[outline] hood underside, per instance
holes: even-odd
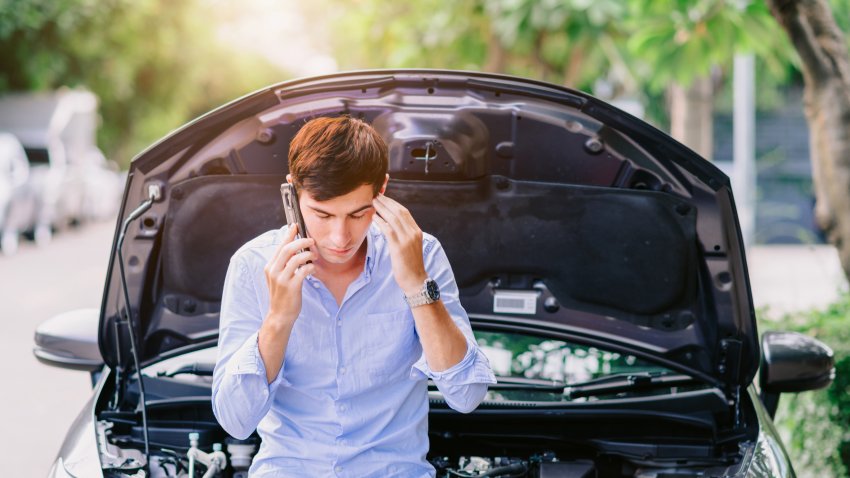
[[[586,94],[531,80],[467,72],[403,70],[347,73],[287,82],[251,94],[199,118],[142,153],[132,163],[119,224],[147,197],[148,185],[157,184],[164,194],[147,213],[130,225],[124,249],[128,290],[143,363],[179,348],[215,340],[224,275],[231,255],[248,239],[286,223],[278,190],[287,173],[288,142],[306,121],[319,116],[352,115],[372,123],[390,146],[390,178],[387,194],[408,207],[423,230],[438,236],[451,262],[469,316],[570,332],[577,339],[653,359],[729,388],[750,382],[758,365],[757,337],[744,256],[728,178],[712,165],[655,128]],[[130,363],[126,330],[115,323],[125,310],[114,250],[102,308],[100,346],[107,364]],[[535,312],[523,314],[494,312],[494,297],[506,292],[536,293]]]

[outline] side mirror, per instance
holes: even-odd
[[[794,332],[769,332],[764,333],[762,339],[762,360],[760,372],[760,386],[763,403],[772,417],[775,413],[780,393],[792,393],[820,389],[829,386],[835,377],[834,358],[833,352],[828,346],[813,338]]]
[[[47,365],[69,369],[93,372],[102,368],[104,364],[98,345],[99,309],[80,309],[58,315],[47,320],[38,326],[35,332],[33,353],[38,360]]]

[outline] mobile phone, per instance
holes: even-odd
[[[281,193],[287,222],[290,226],[297,223],[298,231],[296,235],[296,239],[307,237],[307,233],[303,218],[298,201],[297,195],[294,186],[289,183],[283,183],[281,186]],[[304,249],[298,251],[300,254]]]

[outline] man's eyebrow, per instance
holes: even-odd
[[[352,215],[365,210],[369,208],[374,207],[370,204],[368,204],[348,213],[348,215]],[[330,216],[334,215],[330,213],[323,210],[322,209],[311,206],[306,206],[318,213]]]

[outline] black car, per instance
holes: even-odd
[[[834,375],[832,352],[820,342],[794,333],[766,333],[759,344],[744,252],[729,179],[713,165],[653,127],[587,94],[538,81],[481,73],[426,70],[397,70],[344,73],[285,82],[250,94],[197,119],[140,154],[131,164],[100,310],[78,311],[46,321],[36,332],[35,356],[50,365],[91,371],[95,391],[70,430],[50,473],[51,477],[244,476],[259,439],[237,440],[227,436],[212,415],[210,396],[223,281],[230,255],[247,240],[286,223],[278,189],[286,176],[288,143],[304,121],[320,116],[352,115],[372,123],[389,144],[391,179],[387,194],[409,208],[422,229],[438,236],[452,264],[473,328],[499,379],[480,406],[469,415],[451,411],[435,388],[430,389],[429,458],[439,477],[580,477],[795,476],[771,421],[780,394],[828,386]]]

